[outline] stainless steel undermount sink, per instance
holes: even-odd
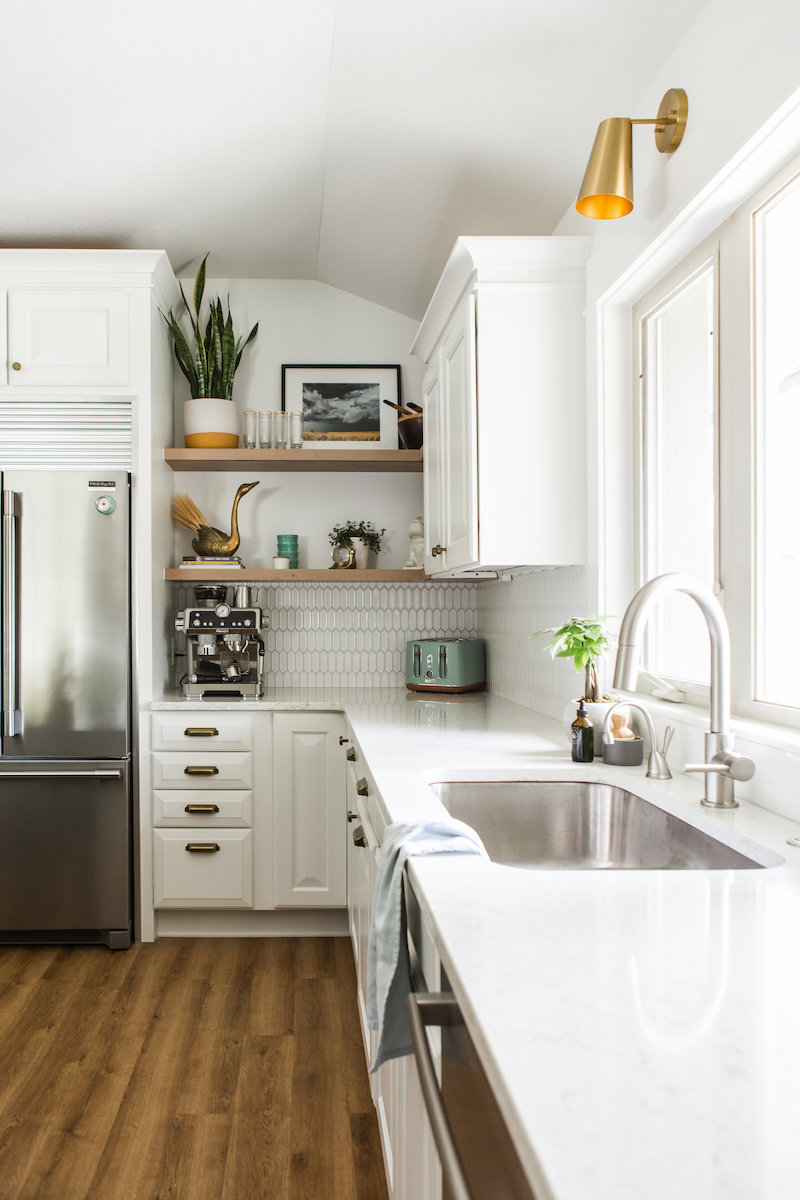
[[[763,864],[739,852],[701,830],[627,790],[604,782],[548,781],[441,782],[430,786],[450,814],[469,825],[481,836],[491,861],[528,869],[729,869],[756,868],[780,863],[780,858],[765,850]]]

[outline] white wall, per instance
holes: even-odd
[[[795,0],[764,0],[757,7],[742,0],[708,0],[673,48],[643,95],[631,95],[627,114],[598,111],[597,120],[616,115],[653,117],[663,92],[676,85],[687,89],[690,115],[683,143],[673,158],[657,154],[649,126],[634,129],[634,213],[620,221],[592,222],[578,215],[571,206],[554,231],[559,234],[594,234],[595,244],[587,266],[589,506],[587,514],[590,550],[586,580],[587,611],[621,615],[633,591],[633,434],[631,304],[729,216],[764,181],[800,151],[800,7]],[[796,794],[796,758],[800,741],[795,733],[741,721],[733,722],[739,746],[756,760],[757,775],[739,791],[762,805],[798,818],[800,807]],[[688,706],[654,705],[657,731],[669,720],[679,728],[670,757],[675,764],[702,757],[702,734],[708,715]]]
[[[259,334],[246,350],[234,382],[234,400],[240,411],[246,408],[275,410],[281,407],[281,364],[286,363],[400,364],[403,398],[417,401],[421,392],[422,364],[408,354],[418,323],[405,316],[312,280],[208,279],[205,296],[230,298],[235,330],[245,335],[258,320]],[[241,556],[249,567],[271,566],[277,532],[299,533],[300,567],[329,567],[330,551],[327,533],[334,524],[349,519],[367,519],[388,532],[378,566],[402,567],[408,556],[408,525],[422,510],[422,474],[276,473],[254,475],[260,486],[242,500],[240,508]],[[176,473],[175,492],[187,492],[213,524],[227,529],[235,488],[249,476],[238,473]],[[183,445],[182,401],[189,397],[188,384],[176,367],[176,446]],[[175,545],[176,562],[191,550],[189,531],[176,526]],[[194,279],[183,279],[183,287],[189,302]]]

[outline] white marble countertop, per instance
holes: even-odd
[[[387,820],[417,820],[443,812],[428,784],[455,779],[588,778],[618,783],[746,851],[750,842],[786,860],[782,865],[750,870],[604,871],[528,871],[471,858],[423,858],[412,863],[415,886],[432,920],[444,963],[526,1168],[543,1197],[567,1200],[797,1200],[800,1190],[800,850],[787,844],[800,826],[745,801],[737,811],[713,812],[699,805],[702,781],[674,770],[671,782],[646,781],[644,769],[571,764],[560,725],[498,698],[477,693],[439,701],[398,691],[270,692],[259,702],[231,701],[214,708],[344,708],[383,800]],[[211,707],[201,702],[164,701],[153,708]]]

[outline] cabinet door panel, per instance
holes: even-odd
[[[475,359],[475,312],[474,297],[470,295],[460,308],[444,342],[442,357],[442,440],[446,455],[444,479],[445,552],[441,560],[444,568],[451,570],[475,565],[478,561],[477,409]]]
[[[8,312],[8,368],[7,383],[20,386],[63,385],[124,385],[129,377],[128,348],[128,294],[123,290],[103,290],[86,288],[74,290],[9,291]]]
[[[344,765],[338,744],[338,736],[345,727],[340,715],[327,713],[277,713],[274,718],[274,898],[276,906],[311,907],[344,907],[346,903],[345,782]]]

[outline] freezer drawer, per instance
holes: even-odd
[[[128,761],[76,760],[61,761],[15,760],[0,762],[0,942],[51,941],[102,942],[119,949],[131,942],[131,861],[129,767]]]

